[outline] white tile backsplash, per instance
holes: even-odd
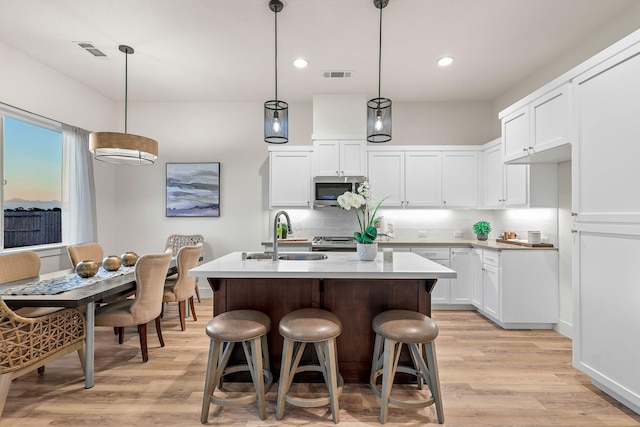
[[[548,237],[550,242],[556,244],[557,238],[557,214],[555,209],[520,209],[486,210],[473,209],[465,210],[439,209],[380,209],[378,214],[384,216],[388,223],[392,223],[395,230],[394,238],[414,238],[425,232],[427,238],[454,238],[454,232],[462,231],[462,238],[472,239],[475,237],[471,225],[480,220],[490,221],[492,227],[491,239],[499,238],[503,231],[515,231],[520,238],[526,239],[528,230],[541,231],[543,237]],[[348,211],[335,207],[317,209],[287,209],[292,221],[293,236],[310,238],[316,236],[349,236],[359,229],[354,211]],[[275,211],[271,211],[270,216],[272,222]]]

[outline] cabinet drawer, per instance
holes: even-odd
[[[489,266],[491,266],[499,268],[500,266],[500,252],[496,251],[484,250],[483,253],[483,264]]]
[[[439,247],[422,247],[420,248],[411,248],[411,252],[413,252],[421,256],[431,260],[450,260],[450,248],[446,247],[447,248]]]

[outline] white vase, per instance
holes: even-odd
[[[372,261],[376,258],[378,250],[378,244],[376,243],[367,244],[357,243],[357,255],[359,260],[364,261]]]

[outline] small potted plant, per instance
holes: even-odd
[[[473,230],[476,235],[477,235],[477,239],[480,241],[486,241],[488,238],[488,234],[490,233],[491,229],[490,223],[486,221],[477,221],[473,226]]]

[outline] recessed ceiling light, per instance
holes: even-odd
[[[293,63],[296,68],[305,68],[308,66],[309,62],[309,61],[303,58],[296,58]]]
[[[454,58],[449,56],[446,56],[439,59],[438,58],[437,64],[441,67],[446,67],[452,64],[454,60]]]

